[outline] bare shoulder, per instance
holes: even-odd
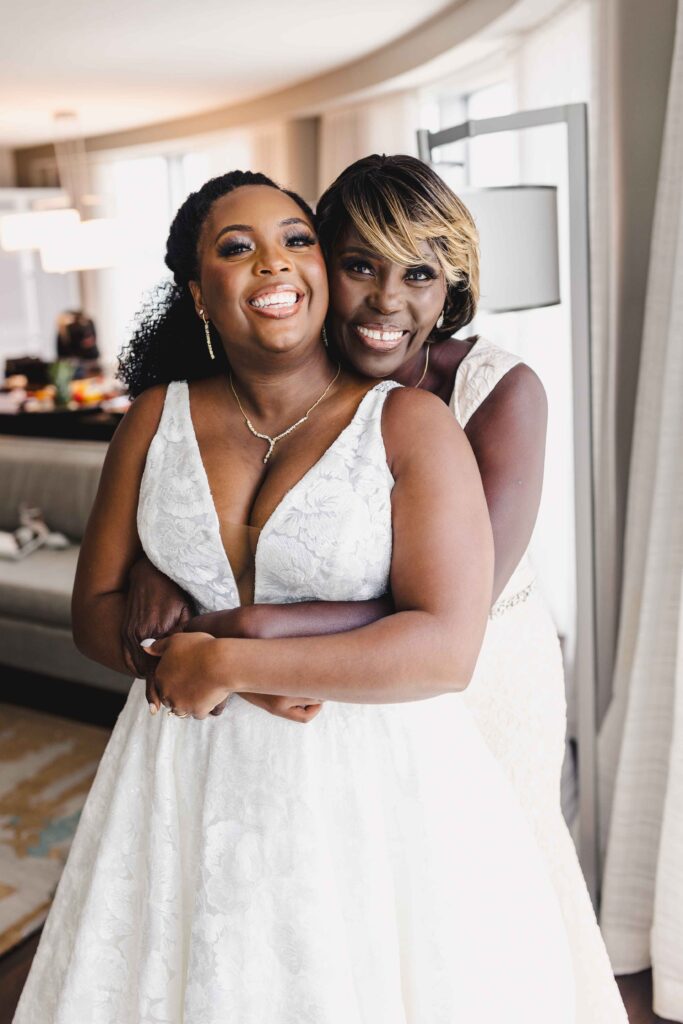
[[[158,427],[163,409],[168,385],[160,384],[146,390],[134,399],[130,407],[123,418],[116,431],[109,447],[116,454],[120,449],[124,448],[129,451],[146,451]]]
[[[169,384],[158,384],[146,390],[134,399],[127,413],[122,422],[134,423],[141,427],[146,423],[157,425],[161,416]]]
[[[395,388],[387,396],[384,406],[382,420],[382,431],[389,465],[392,470],[404,459],[417,453],[423,457],[438,448],[446,447],[456,451],[463,446],[470,448],[463,431],[444,402],[432,393],[414,388]]]
[[[545,389],[538,375],[526,363],[518,363],[504,375],[472,415],[466,427],[468,437],[483,428],[490,428],[497,424],[504,425],[515,424],[521,427],[526,424],[531,428],[544,428],[547,420],[548,403]]]
[[[440,398],[428,391],[409,387],[396,387],[388,394],[383,408],[383,433],[389,432],[412,431],[421,424],[443,424],[446,429],[461,431],[448,407]]]
[[[486,400],[495,403],[514,403],[530,409],[534,408],[544,412],[547,410],[547,398],[545,389],[539,377],[531,367],[521,361],[510,369],[500,380]]]

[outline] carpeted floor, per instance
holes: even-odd
[[[0,954],[6,953],[41,926],[45,918],[77,825],[79,817],[109,735],[108,730],[7,704],[0,704]]]

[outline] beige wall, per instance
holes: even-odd
[[[285,132],[287,160],[287,185],[312,204],[316,203],[318,195],[320,117],[310,117],[291,120],[287,122]]]
[[[15,187],[16,183],[15,166],[12,149],[0,147],[0,187]]]

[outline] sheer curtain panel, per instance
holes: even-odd
[[[629,478],[624,557],[624,575],[613,696],[603,730],[603,756],[615,780],[603,884],[602,927],[616,973],[631,973],[653,965],[655,1012],[667,1019],[683,1022],[683,614],[681,603],[683,568],[683,302],[683,14],[679,8],[655,212]]]

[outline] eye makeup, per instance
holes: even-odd
[[[227,257],[254,250],[255,244],[253,239],[233,236],[223,240],[217,247],[219,256]],[[317,244],[317,238],[311,233],[300,229],[284,235],[283,242],[287,247],[296,248],[302,248],[311,247]]]
[[[342,268],[346,271],[362,274],[366,274],[368,272],[372,272],[372,266],[367,260],[358,258],[349,258],[345,260],[342,260]]]
[[[407,268],[406,277],[407,279],[417,281],[429,281],[436,280],[438,275],[434,268],[427,264]],[[420,275],[411,277],[411,275]]]
[[[303,247],[312,246],[317,244],[317,238],[312,233],[299,229],[299,230],[290,234],[285,236],[285,244],[296,247]]]
[[[428,264],[416,265],[418,266],[407,267],[405,273],[405,279],[410,282],[419,283],[430,282],[436,280],[439,275],[435,268]],[[346,271],[359,274],[363,276],[369,276],[374,273],[374,269],[370,261],[366,259],[355,257],[350,257],[341,261],[342,268]]]
[[[225,240],[218,245],[217,249],[219,256],[227,256],[236,255],[253,249],[253,242],[248,239],[244,239],[236,237],[232,237]]]

